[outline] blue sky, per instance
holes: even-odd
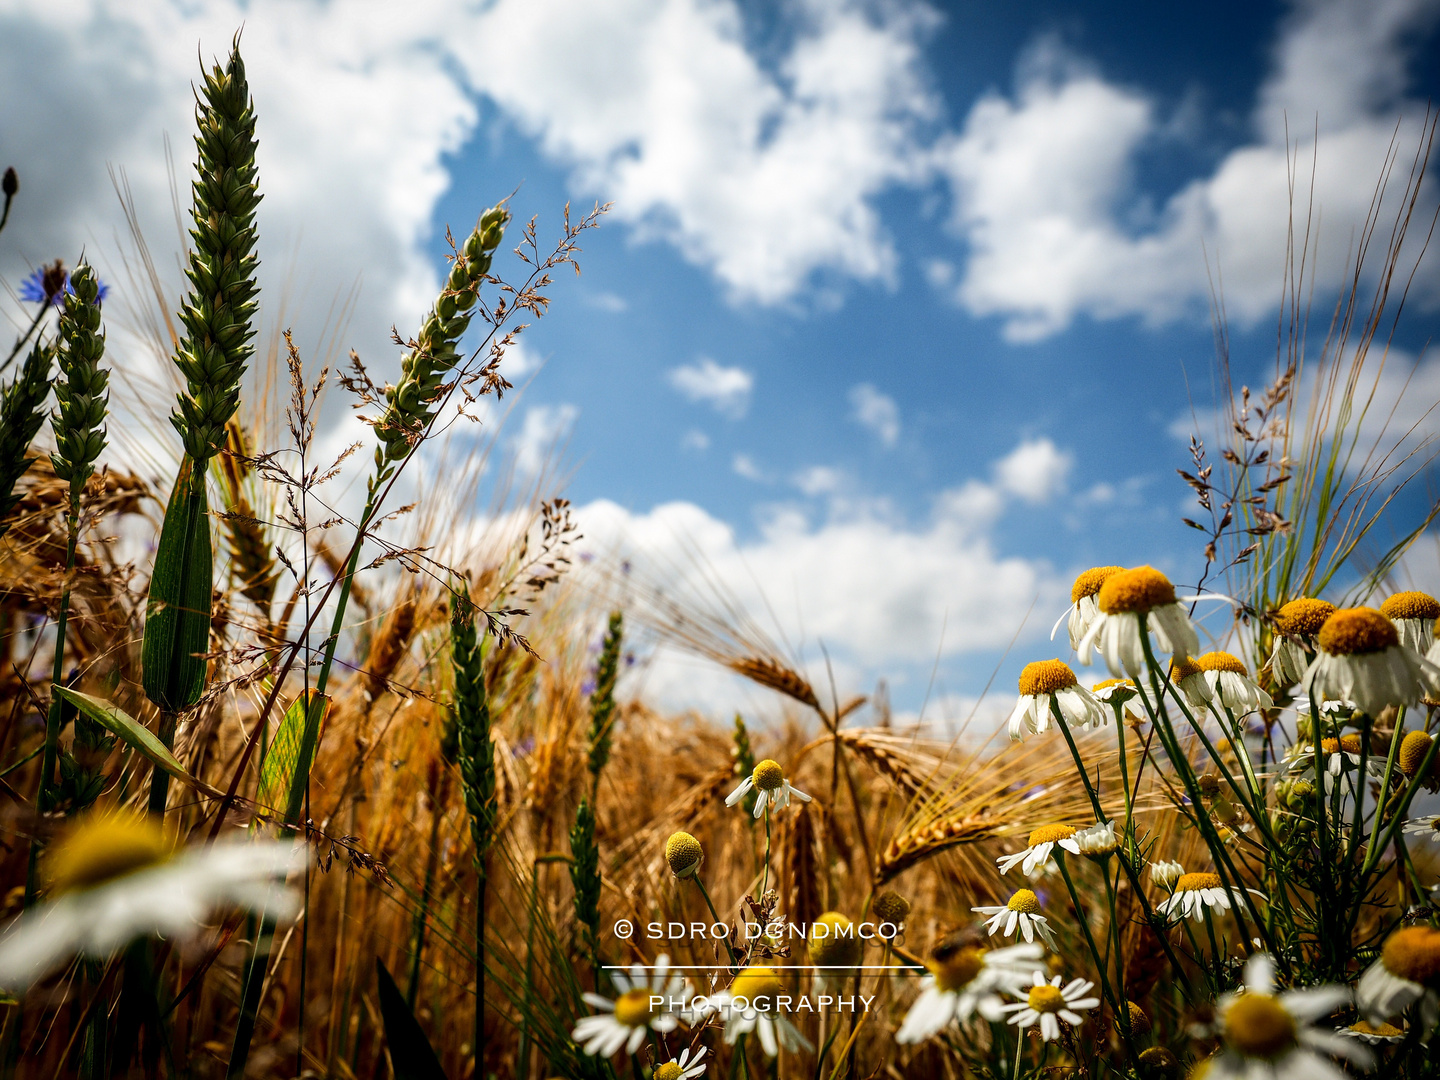
[[[0,15],[0,91],[36,96],[30,77],[52,64],[64,88],[21,118],[0,117],[0,150],[45,192],[0,263],[7,276],[54,245],[114,246],[116,212],[103,164],[125,166],[158,234],[169,212],[158,133],[187,131],[183,93],[196,53],[220,50],[241,18],[260,119],[266,268],[326,297],[362,268],[364,292],[347,340],[384,372],[387,324],[412,322],[441,265],[443,225],[463,229],[500,194],[551,235],[562,203],[614,202],[602,228],[586,236],[582,278],[558,283],[553,312],[527,334],[514,367],[531,369],[501,439],[526,463],[562,439],[575,501],[597,549],[620,540],[670,566],[682,546],[698,547],[748,608],[769,606],[816,675],[823,640],[843,684],[864,691],[885,674],[900,709],[918,709],[938,650],[936,697],[963,712],[1034,603],[998,686],[1039,652],[1074,571],[1096,563],[1154,561],[1184,580],[1198,573],[1197,546],[1178,521],[1187,495],[1173,471],[1187,462],[1176,422],[1212,404],[1213,347],[1204,252],[1224,271],[1237,375],[1259,385],[1272,373],[1285,218],[1285,122],[1306,179],[1313,154],[1323,225],[1318,281],[1333,286],[1397,121],[1407,153],[1439,79],[1435,0],[1221,5],[766,3],[702,0],[448,4],[86,3],[68,20],[39,3],[3,0]],[[1414,361],[1436,327],[1440,280],[1433,257],[1421,267],[1393,369]],[[654,693],[720,711],[739,691],[674,663],[652,674]],[[1436,401],[1440,375],[1423,361],[1405,406]],[[55,131],[75,143],[54,167]],[[103,88],[104,100],[86,113],[86,87]]]

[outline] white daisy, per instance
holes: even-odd
[[[583,993],[583,1000],[588,1004],[604,1011],[578,1020],[571,1036],[587,1055],[612,1057],[623,1048],[633,1056],[651,1032],[667,1033],[679,1025],[678,1004],[690,998],[684,977],[669,970],[669,956],[661,954],[651,970],[640,964],[632,964],[628,974],[619,971],[611,972],[611,980],[620,996],[613,1001],[593,992]]]
[[[1204,671],[1193,661],[1189,659],[1173,658],[1170,664],[1168,673],[1170,681],[1179,689],[1192,709],[1203,710],[1214,698],[1214,690],[1205,677]]]
[[[303,860],[304,848],[288,841],[228,841],[173,851],[159,826],[147,818],[108,813],[91,815],[47,849],[42,866],[49,889],[47,899],[18,916],[0,937],[0,989],[20,994],[77,955],[103,960],[139,937],[182,939],[192,936],[216,909],[238,908],[280,920],[292,918],[297,909],[295,895],[283,888],[284,878]]]
[[[1288,689],[1300,681],[1309,665],[1316,648],[1315,640],[1326,619],[1336,610],[1334,605],[1326,601],[1310,598],[1298,598],[1287,603],[1277,610],[1273,619],[1273,645],[1269,663],[1274,681],[1278,686]]]
[[[812,801],[810,796],[792,786],[784,776],[781,766],[773,760],[765,759],[756,765],[751,775],[743,779],[726,799],[726,806],[733,806],[742,800],[753,789],[759,790],[753,814],[756,819],[760,818],[770,804],[777,810],[786,808],[792,796],[804,802]]]
[[[714,1008],[725,1016],[725,1042],[731,1046],[739,1037],[753,1032],[757,1035],[764,1051],[769,1057],[777,1057],[780,1047],[792,1052],[813,1051],[814,1046],[780,1013],[778,1000],[784,989],[779,977],[771,967],[753,966],[745,969],[736,976],[728,989],[713,997]]]
[[[1074,827],[1062,824],[1049,824],[1033,830],[1028,839],[1028,846],[1020,852],[997,859],[998,868],[1003,875],[1018,864],[1023,872],[1027,877],[1047,863],[1056,845],[1075,854],[1080,854],[1079,846],[1074,838],[1077,831]]]
[[[1185,874],[1183,865],[1176,861],[1162,861],[1150,863],[1149,875],[1151,883],[1172,892],[1178,880]]]
[[[1412,705],[1440,685],[1440,668],[1401,644],[1395,625],[1379,612],[1369,608],[1340,609],[1327,619],[1318,637],[1319,651],[1301,681],[1308,695],[1350,701],[1373,718],[1389,705]]]
[[[1018,684],[1020,696],[1009,720],[1009,735],[1014,740],[1020,740],[1028,733],[1041,733],[1048,730],[1053,719],[1052,701],[1069,726],[1083,728],[1096,727],[1107,723],[1107,711],[1091,692],[1080,686],[1073,670],[1059,659],[1028,663],[1023,669]]]
[[[1052,629],[1049,639],[1053,640],[1061,621],[1067,621],[1069,643],[1072,650],[1076,650],[1091,626],[1098,619],[1100,612],[1096,597],[1107,578],[1122,571],[1125,567],[1115,566],[1104,566],[1088,569],[1077,576],[1072,586],[1072,604]]]
[[[1393,1019],[1419,1001],[1421,1028],[1428,1034],[1440,1020],[1440,995],[1435,988],[1440,975],[1440,931],[1425,925],[1399,928],[1386,939],[1380,956],[1361,976],[1356,989],[1357,1007],[1364,1018],[1373,1024]]]
[[[1043,951],[1039,945],[1025,944],[989,951],[973,947],[955,948],[927,963],[931,973],[922,979],[920,992],[896,1035],[899,1044],[919,1043],[931,1037],[952,1023],[967,1023],[977,1011],[985,1020],[998,1021],[1003,1015],[1002,992],[1014,993],[1027,982]]]
[[[1223,995],[1217,1003],[1213,1031],[1224,1041],[1221,1050],[1206,1063],[1206,1080],[1348,1080],[1348,1075],[1328,1061],[1328,1056],[1341,1056],[1366,1069],[1373,1061],[1373,1055],[1356,1040],[1313,1025],[1349,1003],[1352,995],[1345,987],[1331,985],[1292,990],[1276,995],[1273,977],[1274,965],[1268,954],[1254,954],[1245,966],[1243,991]]]
[[[1112,678],[1095,682],[1091,689],[1095,698],[1103,704],[1112,708],[1124,706],[1140,694],[1133,680],[1126,678]],[[1136,721],[1140,721],[1144,718],[1137,712],[1127,709],[1124,714]]]
[[[1198,921],[1203,920],[1206,906],[1223,912],[1231,907],[1229,897],[1219,876],[1213,873],[1184,873],[1175,882],[1173,894],[1166,900],[1156,906],[1157,913],[1175,917],[1179,919],[1192,918]]]
[[[1434,841],[1440,842],[1440,814],[1407,819],[1402,828],[1404,833]]]
[[[652,1072],[652,1080],[690,1080],[703,1074],[706,1070],[706,1066],[702,1061],[708,1050],[702,1046],[692,1055],[690,1047],[682,1049],[680,1056],[670,1061],[657,1065]]]
[[[1363,1019],[1347,1027],[1337,1027],[1336,1031],[1341,1035],[1355,1038],[1372,1045],[1402,1042],[1405,1034],[1403,1030],[1388,1023],[1373,1025]]]
[[[1024,1000],[1005,1005],[1002,1010],[1012,1014],[1006,1022],[1018,1026],[1023,1035],[1024,1029],[1039,1024],[1044,1041],[1059,1040],[1061,1033],[1060,1020],[1074,1027],[1082,1025],[1085,1019],[1079,1013],[1099,1007],[1100,999],[1089,995],[1095,984],[1090,980],[1074,979],[1062,988],[1062,976],[1056,975],[1050,982],[1046,982],[1042,973],[1036,970],[1032,976],[1034,985],[1027,991],[1020,989],[1010,991]]]
[[[1201,671],[1215,701],[1232,712],[1237,718],[1254,711],[1273,707],[1273,699],[1252,680],[1243,662],[1232,654],[1222,651],[1213,651],[1196,658],[1195,664]]]
[[[1114,676],[1127,675],[1138,680],[1145,669],[1144,648],[1140,633],[1140,619],[1143,615],[1162,650],[1181,660],[1199,652],[1198,635],[1185,610],[1177,600],[1173,586],[1163,574],[1148,565],[1113,574],[1106,579],[1097,596],[1099,615],[1076,648],[1081,664],[1090,664],[1092,651],[1098,649]]]
[[[1391,620],[1398,633],[1400,644],[1424,656],[1435,643],[1434,627],[1436,619],[1440,617],[1440,601],[1425,593],[1416,591],[1407,591],[1392,595],[1383,602],[1380,608],[1381,613]]]
[[[991,936],[1001,933],[1006,937],[1013,936],[1018,928],[1027,943],[1033,943],[1037,933],[1051,950],[1057,950],[1058,946],[1047,919],[1042,914],[1038,898],[1032,890],[1021,889],[1016,891],[1005,905],[972,907],[972,911],[986,916],[989,920],[986,924],[987,934]]]
[[[1320,743],[1323,760],[1325,792],[1328,796],[1338,782],[1345,791],[1353,790],[1360,771],[1362,756],[1366,763],[1366,772],[1373,776],[1381,775],[1383,762],[1375,754],[1363,755],[1363,742],[1360,734],[1350,733],[1338,738],[1323,738]],[[1301,778],[1312,778],[1315,770],[1315,747],[1311,744],[1293,746],[1284,767],[1285,771],[1298,773]]]
[[[1119,846],[1112,821],[1103,821],[1076,832],[1074,838],[1080,849],[1081,854],[1093,859],[1102,860],[1115,852]]]

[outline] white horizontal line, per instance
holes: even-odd
[[[778,965],[778,972],[802,970],[836,971],[874,970],[902,972],[906,971],[918,971],[922,969],[906,965],[863,965],[841,966],[791,965]],[[612,970],[627,971],[636,967],[645,970],[701,970],[710,971],[725,965],[720,964],[704,965],[667,965],[664,969],[654,965],[633,964],[631,965],[602,965],[602,970]],[[776,967],[776,965],[763,965]]]

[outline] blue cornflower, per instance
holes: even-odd
[[[62,261],[58,260],[52,264],[38,268],[23,280],[19,289],[20,300],[44,304],[49,303],[58,308],[62,305],[64,293],[74,294],[69,274]],[[110,286],[97,280],[99,286],[97,300],[103,302]]]

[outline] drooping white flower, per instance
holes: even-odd
[[[1100,613],[1097,601],[1097,595],[1107,578],[1124,570],[1122,566],[1101,566],[1086,570],[1076,577],[1071,589],[1072,603],[1066,614],[1060,618],[1067,623],[1070,648],[1076,651],[1091,626],[1098,618]],[[1059,626],[1058,621],[1049,636],[1052,641]]]
[[[787,807],[792,796],[804,802],[810,802],[812,797],[793,787],[785,777],[781,766],[773,760],[765,759],[756,765],[750,776],[744,778],[726,799],[726,806],[735,806],[753,789],[758,791],[753,816],[758,819],[763,815],[768,804],[778,810]]]
[[[1011,739],[1020,740],[1027,734],[1043,733],[1049,729],[1053,720],[1052,701],[1069,727],[1085,728],[1100,726],[1108,721],[1107,711],[1091,692],[1080,686],[1072,669],[1059,659],[1028,663],[1019,677],[1019,700],[1009,719],[1008,728]]]
[[[1274,681],[1278,686],[1288,689],[1301,680],[1316,649],[1315,641],[1325,621],[1336,609],[1334,605],[1326,601],[1310,598],[1298,598],[1281,606],[1275,614],[1273,621],[1273,645],[1269,663]]]
[[[1424,657],[1435,643],[1434,627],[1440,617],[1440,602],[1428,594],[1417,591],[1407,591],[1392,595],[1381,604],[1380,612],[1394,623],[1401,644]]]
[[[997,862],[1000,873],[1004,874],[1017,865],[1021,866],[1021,872],[1028,876],[1047,863],[1054,848],[1058,845],[1064,850],[1079,854],[1079,846],[1074,838],[1077,831],[1074,827],[1062,824],[1049,824],[1033,830],[1028,839],[1028,846],[1020,852],[998,858]]]
[[[139,937],[183,939],[194,935],[208,916],[220,909],[241,909],[279,919],[294,917],[297,898],[283,887],[285,876],[303,860],[304,849],[289,841],[226,841],[174,851],[157,825],[148,819],[123,814],[93,814],[48,848],[43,865],[49,889],[46,900],[18,916],[0,937],[0,989],[21,993],[77,955],[103,960]]]
[[[1360,775],[1362,759],[1369,775],[1378,776],[1382,773],[1383,760],[1373,754],[1365,755],[1362,737],[1355,733],[1348,733],[1338,738],[1323,738],[1320,743],[1325,791],[1327,795],[1339,784],[1342,790],[1353,791]],[[1301,778],[1312,778],[1315,771],[1315,746],[1302,744],[1293,747],[1284,765],[1284,771],[1296,773]]]
[[[1440,687],[1440,668],[1401,643],[1395,625],[1378,611],[1364,607],[1338,610],[1327,619],[1318,636],[1318,653],[1300,682],[1310,697],[1349,700],[1372,718],[1389,706],[1415,705],[1423,695]]]
[[[712,997],[712,1007],[725,1017],[724,1039],[727,1045],[733,1045],[740,1036],[755,1032],[765,1053],[772,1058],[777,1056],[780,1048],[793,1052],[814,1050],[813,1044],[780,1012],[779,999],[783,993],[783,985],[774,969],[762,966],[753,966],[740,971],[728,989]]]
[[[1420,1026],[1427,1036],[1440,1020],[1440,995],[1435,988],[1440,976],[1440,932],[1429,926],[1419,925],[1397,929],[1385,941],[1380,956],[1362,975],[1357,985],[1356,1004],[1363,1017],[1373,1024],[1394,1019],[1416,1002],[1420,1003]]]
[[[900,1045],[923,1042],[952,1023],[966,1023],[977,1011],[985,1020],[998,1021],[1003,1015],[1003,992],[1013,993],[1027,982],[1043,951],[1039,945],[1025,944],[989,951],[973,947],[957,948],[927,963],[931,973],[922,980],[920,993],[895,1036]]]
[[[1091,664],[1092,651],[1098,650],[1114,676],[1127,675],[1139,681],[1145,669],[1144,646],[1140,630],[1142,616],[1163,651],[1182,660],[1199,652],[1198,634],[1186,611],[1177,600],[1174,587],[1164,575],[1152,567],[1144,566],[1109,575],[1097,595],[1099,615],[1076,648],[1081,664]]]
[[[611,973],[611,980],[619,995],[614,1001],[590,991],[583,994],[583,1001],[602,1012],[578,1020],[571,1036],[587,1055],[612,1057],[623,1048],[633,1056],[652,1031],[664,1033],[674,1030],[680,1022],[679,1003],[689,999],[688,988],[683,976],[670,971],[668,956],[661,954],[651,970],[639,964],[632,965],[628,973],[616,971]]]
[[[1254,711],[1273,707],[1273,699],[1254,682],[1242,661],[1229,652],[1213,651],[1195,658],[1195,665],[1203,672],[1203,676],[1212,693],[1212,698],[1238,718]]]

